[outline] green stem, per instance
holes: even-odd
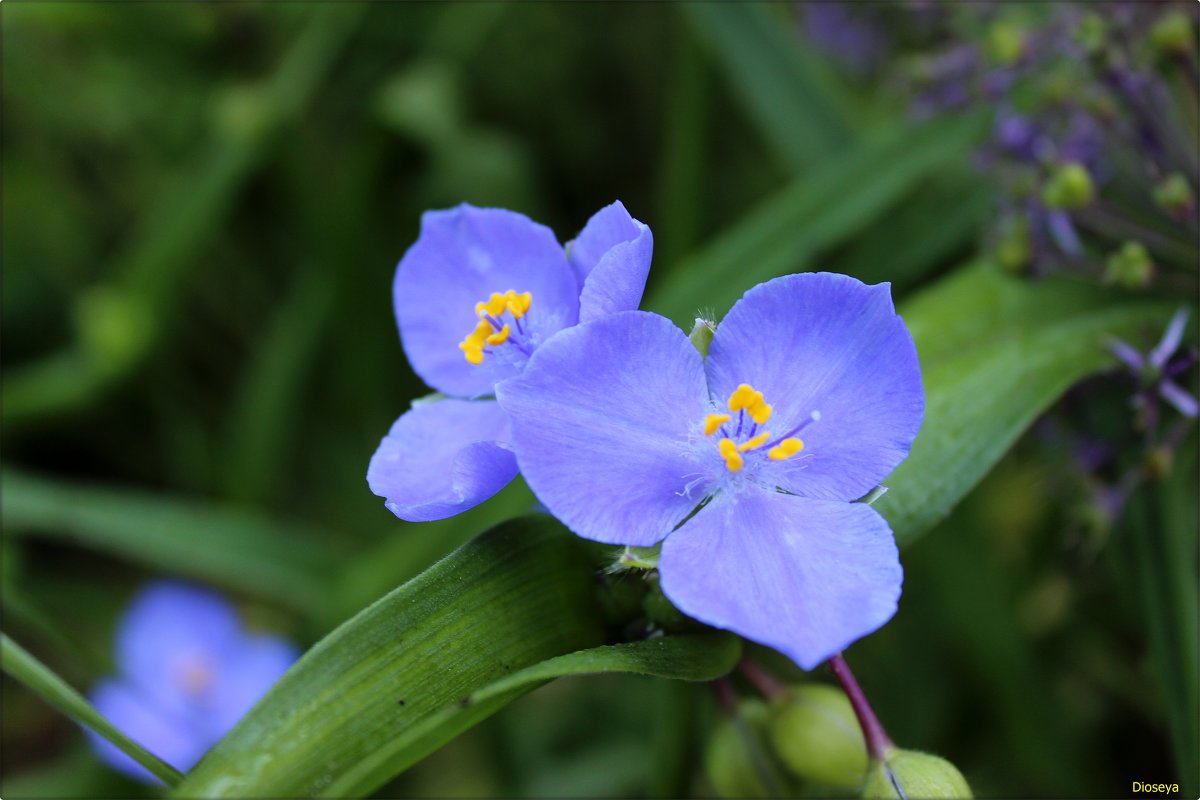
[[[0,668],[11,677],[20,682],[54,708],[96,731],[170,787],[178,785],[183,777],[181,773],[141,747],[109,722],[81,695],[43,664],[4,634],[0,633]]]

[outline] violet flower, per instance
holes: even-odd
[[[288,641],[276,636],[246,632],[235,608],[219,595],[194,586],[166,581],[149,585],[135,597],[118,624],[115,659],[119,675],[99,682],[89,695],[95,708],[128,736],[180,771],[188,771],[257,701],[300,655]],[[98,756],[110,766],[142,782],[160,783],[156,777],[103,737],[88,729],[88,737]]]
[[[822,273],[780,277],[746,292],[716,330],[706,359],[671,321],[645,312],[618,313],[562,333],[536,353],[523,374],[497,385],[497,398],[511,419],[516,453],[527,482],[547,508],[579,535],[601,542],[646,548],[663,541],[659,565],[663,591],[681,612],[780,650],[808,670],[886,622],[895,612],[903,575],[888,523],[867,504],[851,502],[867,494],[906,457],[923,418],[924,398],[917,355],[911,336],[892,306],[888,285],[868,286],[846,276]]]
[[[512,211],[463,206],[423,214],[420,236],[399,262],[394,281],[394,305],[404,350],[414,371],[448,399],[416,404],[396,421],[370,461],[367,477],[372,492],[386,499],[386,507],[403,520],[424,521],[450,517],[485,501],[511,481],[518,471],[507,416],[490,396],[497,382],[520,374],[533,353],[559,331],[612,313],[638,308],[654,248],[650,228],[630,216],[619,200],[597,212],[565,251],[550,229]]]
[[[1177,360],[1172,358],[1180,346],[1187,322],[1188,310],[1182,307],[1171,320],[1159,343],[1146,356],[1125,342],[1114,339],[1110,344],[1110,351],[1131,370],[1143,385],[1143,391],[1134,396],[1134,405],[1140,410],[1146,411],[1155,401],[1156,396],[1166,401],[1185,417],[1194,418],[1200,413],[1200,405],[1194,397],[1172,380],[1195,365],[1195,359],[1187,354]]]

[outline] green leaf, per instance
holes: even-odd
[[[923,178],[959,162],[985,129],[986,115],[973,114],[936,120],[921,127],[905,129],[880,141],[868,143],[821,164],[760,205],[674,269],[651,292],[648,307],[674,319],[688,330],[698,309],[712,309],[718,318],[746,289],[775,276],[807,269],[815,256],[852,237],[857,231],[905,197]]]
[[[885,481],[890,491],[873,505],[890,522],[901,546],[909,544],[939,520],[990,470],[1024,430],[1075,382],[1114,363],[1105,346],[1110,337],[1134,338],[1144,329],[1162,328],[1173,309],[1170,305],[1141,301],[1129,302],[1121,295],[1065,279],[1047,279],[1038,283],[1013,278],[981,265],[963,269],[913,299],[899,309],[916,341],[927,398],[924,424],[907,460]]]
[[[711,46],[733,89],[770,144],[789,167],[796,171],[853,143],[854,137],[842,107],[843,100],[830,80],[801,48],[784,21],[775,17],[769,5],[745,3],[684,3],[678,7],[697,31]]]
[[[105,718],[80,694],[48,668],[4,634],[0,634],[0,665],[5,673],[20,682],[53,707],[80,723],[88,726],[104,737],[168,785],[176,786],[182,777],[178,771],[141,747],[122,733]]]
[[[155,493],[93,488],[36,477],[7,469],[0,476],[4,499],[4,530],[10,536],[62,538],[143,564],[278,600],[300,610],[314,612],[321,601],[328,558],[323,542],[328,540],[303,526],[282,524],[256,513],[222,508],[209,503]]]
[[[181,796],[359,796],[367,794],[454,736],[544,682],[563,675],[620,671],[694,680],[712,679],[730,670],[740,654],[737,638],[723,634],[669,637],[627,644],[594,647],[603,637],[592,587],[595,572],[584,545],[548,516],[530,516],[508,522],[483,534],[353,618],[316,645],[194,770],[176,792]]]

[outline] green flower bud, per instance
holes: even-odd
[[[702,356],[706,357],[714,334],[716,329],[716,323],[699,317],[697,317],[693,328],[689,335],[690,340]]]
[[[1075,32],[1075,39],[1089,55],[1095,55],[1101,51],[1106,44],[1107,32],[1107,25],[1103,17],[1094,13],[1087,13],[1080,19],[1078,27]]]
[[[1154,276],[1154,265],[1145,247],[1139,242],[1131,240],[1124,243],[1120,249],[1112,253],[1107,259],[1104,277],[1104,282],[1132,289],[1138,289],[1146,287]]]
[[[1175,172],[1163,179],[1154,189],[1154,199],[1159,206],[1169,211],[1176,212],[1185,212],[1192,205],[1192,193],[1188,181],[1181,173]]]
[[[794,688],[775,700],[769,734],[775,751],[787,768],[798,777],[821,785],[840,788],[856,788],[861,784],[868,765],[865,743],[851,704],[842,690],[827,684],[806,684]]]
[[[94,288],[81,296],[75,308],[75,320],[83,345],[102,371],[119,372],[129,363],[137,359],[150,342],[153,321],[144,303],[137,297],[125,291],[103,286]]]
[[[1000,266],[1006,271],[1012,273],[1020,273],[1029,262],[1031,254],[1031,246],[1027,219],[1023,217],[1016,217],[1007,221],[999,232],[999,237],[995,247],[995,256]]]
[[[1095,189],[1089,174],[1084,166],[1075,162],[1068,162],[1058,167],[1050,176],[1043,188],[1042,195],[1043,202],[1050,208],[1073,209],[1085,206],[1094,199]]]
[[[749,699],[739,702],[737,716],[722,720],[713,732],[706,751],[706,772],[718,795],[728,798],[765,798],[779,795],[768,785],[770,770],[774,769],[764,743],[764,732],[770,717],[770,710],[762,700]]]
[[[1171,56],[1182,57],[1187,57],[1193,47],[1193,34],[1191,21],[1186,13],[1178,9],[1164,15],[1153,27],[1150,32],[1150,41],[1153,48],[1160,56],[1167,57]]]
[[[895,749],[890,753],[885,763],[875,762],[870,766],[863,792],[864,798],[957,798],[972,798],[972,792],[966,780],[956,767],[946,760],[933,755],[915,751]]]
[[[994,22],[988,30],[985,43],[985,50],[990,60],[997,64],[1006,66],[1015,63],[1024,52],[1026,37],[1025,31],[1019,26],[1010,21],[1002,21]]]

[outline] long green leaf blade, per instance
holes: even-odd
[[[361,772],[360,763],[425,720],[504,676],[553,657],[598,644],[602,634],[592,589],[592,567],[580,543],[548,517],[528,517],[506,523],[476,538],[346,622],[309,651],[215,749],[189,775],[178,791],[184,796],[310,796],[322,794],[354,772],[357,790],[368,792],[407,765],[399,760]],[[448,730],[424,738],[425,750],[431,750],[458,731]]]
[[[169,786],[176,786],[183,777],[179,772],[131,740],[98,712],[87,700],[52,671],[4,634],[0,633],[0,665],[5,673],[20,682],[53,707],[80,723],[88,726],[103,736]]]
[[[1065,280],[1021,281],[981,265],[963,270],[915,298],[900,310],[916,341],[927,396],[925,422],[908,458],[886,482],[889,492],[874,505],[890,522],[901,545],[909,544],[939,520],[987,473],[1027,427],[1075,382],[1114,363],[1104,346],[1111,336],[1132,338],[1144,328],[1165,324],[1172,308],[1153,302],[1124,302],[1115,294]]]
[[[699,308],[711,309],[719,318],[740,295],[757,283],[782,274],[808,269],[814,257],[844,241],[909,193],[921,180],[960,161],[985,128],[986,116],[971,115],[944,119],[858,147],[820,165],[768,199],[683,262],[651,290],[648,306],[688,328]]]
[[[44,479],[14,470],[5,470],[0,476],[4,496],[3,527],[7,536],[62,538],[156,568],[279,600],[299,610],[314,612],[323,598],[323,575],[327,560],[323,537],[299,525],[282,524],[257,513],[220,507],[197,500],[129,490],[103,489]]]

